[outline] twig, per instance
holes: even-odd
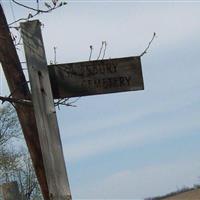
[[[9,24],[9,27],[14,24],[21,21],[28,21],[26,20],[30,19],[30,17],[26,17],[28,18],[20,18],[13,22]],[[40,13],[37,13],[33,15],[32,16],[31,18],[33,18],[39,14]]]
[[[90,51],[89,62],[91,59],[93,50],[93,46],[91,44],[90,47]]]
[[[18,2],[19,1],[13,0],[11,1],[16,4],[17,4],[17,5],[25,8],[36,12],[36,13],[32,15],[30,12],[27,18],[21,18],[9,24],[9,26],[10,26],[20,21],[26,21],[32,18],[33,18],[38,15],[42,13],[48,13],[62,6],[68,4],[65,2],[61,2],[61,3],[57,5],[55,4],[52,8],[49,4],[49,9],[45,10],[39,9],[39,6],[36,7],[38,8],[34,8]]]
[[[150,47],[152,43],[156,36],[156,33],[154,31],[153,36],[151,40],[146,48],[140,55],[141,58],[145,53],[146,55],[147,51]]]
[[[108,42],[104,41],[105,46],[102,58],[102,61],[104,59],[107,48],[107,43]]]
[[[12,0],[12,2],[18,5],[27,9],[28,9],[41,13],[47,13],[54,9],[56,7],[52,7],[51,9],[46,10],[42,10],[37,8],[37,9],[34,8],[18,2],[16,0]]]
[[[41,9],[39,8],[40,4],[39,6],[39,0],[36,0],[37,6],[37,10]]]
[[[32,102],[30,100],[20,99],[15,98],[5,97],[0,96],[0,100],[2,101],[2,104],[7,101],[8,102],[12,103],[11,104],[15,103],[24,104],[22,105],[27,105],[31,106],[32,104]]]
[[[77,97],[74,101],[68,102],[71,104],[73,104],[77,102],[81,97]]]
[[[68,98],[63,98],[65,99],[60,99],[56,102],[53,104],[59,108],[57,109],[60,109],[60,105],[67,106],[75,107],[77,106],[72,104],[76,102],[74,101],[75,102],[71,102],[67,103],[67,101],[70,99]]]
[[[57,64],[57,47],[54,46],[53,50],[54,48],[54,64]]]
[[[102,41],[102,44],[100,49],[99,54],[97,58],[98,61],[101,55],[102,50],[104,45],[104,41]]]
[[[75,103],[82,97],[79,97],[74,100],[75,101],[68,102],[66,101],[69,101],[70,98],[66,98],[60,99],[56,102],[53,104],[59,108],[57,109],[60,109],[60,105],[65,106],[75,107],[77,106],[73,104]]]

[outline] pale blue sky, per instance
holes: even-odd
[[[43,34],[48,62],[53,59],[53,46],[57,46],[57,57],[59,63],[88,60],[89,56],[89,47],[92,43],[94,47],[93,59],[97,58],[102,41],[107,40],[108,46],[106,57],[119,57],[139,55],[146,47],[155,31],[157,36],[148,52],[142,59],[143,74],[146,90],[142,91],[85,97],[82,97],[76,104],[77,108],[68,108],[62,107],[58,114],[59,123],[65,157],[73,198],[112,199],[135,199],[164,194],[185,186],[190,186],[200,182],[200,159],[198,153],[200,149],[199,143],[200,139],[200,90],[200,70],[199,63],[200,41],[199,37],[200,33],[200,2],[166,1],[81,1],[70,1],[67,6],[48,15],[39,16],[44,25]],[[13,20],[10,10],[9,0],[5,0],[3,4],[9,21]],[[26,11],[13,5],[16,17],[23,16]],[[6,93],[5,82],[3,92]]]

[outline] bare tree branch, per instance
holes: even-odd
[[[57,64],[57,47],[54,46],[53,50],[54,48],[54,64]]]
[[[108,42],[104,41],[104,50],[102,58],[102,61],[104,59],[107,48],[107,43]]]
[[[93,50],[93,46],[91,44],[90,47],[90,51],[89,62],[91,59]]]
[[[12,2],[19,6],[20,6],[33,11],[37,13],[33,14],[29,13],[27,17],[26,18],[22,18],[18,19],[8,25],[10,26],[18,22],[22,21],[26,21],[32,18],[33,18],[38,15],[44,13],[48,13],[62,6],[67,4],[66,2],[62,2],[59,4],[54,4],[52,7],[48,4],[45,5],[49,5],[48,9],[46,10],[39,9],[39,6],[36,7],[38,8],[34,8],[18,2],[19,1],[13,0],[12,1]]]
[[[30,100],[20,99],[15,98],[5,97],[0,96],[0,100],[2,101],[2,104],[5,102],[13,103],[17,103],[25,105],[32,106],[32,102]]]
[[[1,107],[0,110],[0,149],[6,145],[11,140],[9,139],[15,138],[19,138],[19,136],[21,133],[19,124],[15,110],[8,104],[6,104],[6,106]]]
[[[154,31],[153,36],[145,50],[140,54],[140,57],[142,57],[145,53],[146,55],[147,51],[150,47],[152,43],[156,36],[156,33]]]
[[[104,41],[102,41],[102,44],[100,49],[99,54],[97,58],[98,61],[101,55],[102,50],[104,45]]]
[[[59,110],[61,105],[64,106],[76,107],[76,105],[72,105],[76,102],[78,101],[66,102],[69,101],[69,98],[62,98],[64,99],[60,99],[55,102],[54,101],[54,105],[58,107]]]
[[[27,9],[29,9],[33,11],[35,11],[39,13],[47,13],[61,6],[66,4],[67,3],[62,3],[57,6],[55,4],[52,8],[49,4],[46,5],[49,5],[48,10],[43,10],[39,9],[39,7],[36,8],[36,9],[32,7],[26,5],[18,2],[19,1],[13,0],[12,1],[12,2],[18,5]]]

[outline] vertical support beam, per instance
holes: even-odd
[[[16,182],[5,183],[2,185],[2,189],[3,199],[6,200],[18,200],[22,199],[20,197],[20,195],[17,182],[15,181]]]
[[[43,159],[47,181],[48,186],[50,195],[50,199],[55,200],[71,200],[71,194],[66,170],[62,147],[56,115],[50,82],[45,53],[42,37],[41,30],[41,23],[37,20],[21,23],[21,29],[27,63],[31,86],[32,94],[32,99],[34,107],[37,126],[38,128],[40,143],[42,151]]]
[[[18,56],[14,45],[11,36],[5,16],[2,8],[0,3],[0,61],[6,77],[13,98],[20,99],[31,99],[31,96],[29,90]],[[35,117],[34,112],[32,106],[27,106],[16,104],[16,109],[17,113],[23,132],[33,163],[34,168],[45,200],[49,200],[49,195],[45,173],[41,150],[39,140]]]

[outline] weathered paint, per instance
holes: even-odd
[[[13,98],[30,100],[31,96],[29,90],[21,65],[20,61],[17,54],[15,47],[12,40],[11,36],[5,16],[2,8],[0,3],[0,61],[2,65],[9,88]],[[36,174],[45,200],[49,200],[49,194],[47,184],[44,167],[42,157],[37,128],[34,113],[32,106],[27,106],[23,104],[15,104],[16,110],[23,132],[30,154]]]
[[[128,91],[143,90],[144,86],[142,73],[141,62],[140,57],[126,57],[124,58],[120,58],[104,60],[100,60],[84,62],[64,64],[52,65],[48,66],[53,94],[54,94],[54,98],[74,97],[81,96],[93,95],[120,92]]]
[[[21,23],[21,29],[25,52],[31,87],[32,95],[32,101],[34,109],[36,120],[39,136],[40,144],[42,152],[43,159],[49,192],[50,198],[52,200],[71,200],[71,194],[67,175],[61,141],[60,136],[53,99],[50,82],[45,53],[43,43],[41,31],[41,25],[38,20],[30,21],[29,22]]]

